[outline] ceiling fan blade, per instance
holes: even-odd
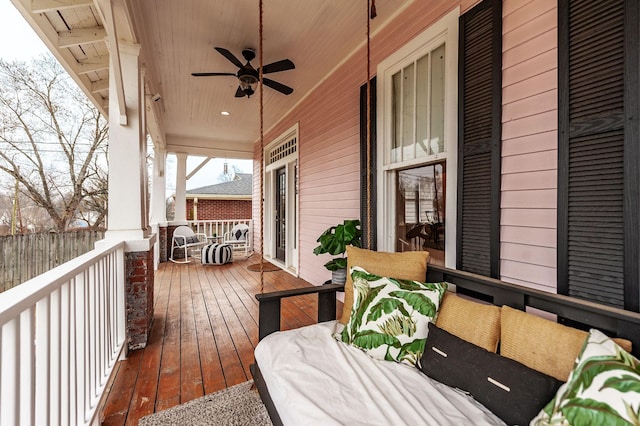
[[[228,50],[220,47],[214,47],[215,51],[216,50],[231,62],[239,68],[243,68],[243,64]]]
[[[263,78],[263,83],[267,86],[286,95],[290,95],[294,90],[290,87],[283,84],[267,78]]]
[[[245,96],[246,94],[242,89],[239,85],[235,94],[235,97],[240,98]]]
[[[236,76],[236,74],[234,73],[226,73],[208,72],[201,72],[197,73],[191,73],[192,76],[200,77],[205,76]]]
[[[263,66],[263,74],[271,73],[293,69],[296,68],[294,64],[290,59],[285,59]]]

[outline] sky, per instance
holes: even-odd
[[[0,58],[6,60],[17,60],[26,61],[49,51],[44,44],[18,11],[9,0],[0,0]],[[252,160],[241,160],[217,158],[210,161],[187,182],[187,190],[218,183],[218,178],[223,172],[224,162],[227,161],[230,169],[233,164],[243,173],[253,173]],[[167,171],[167,197],[175,191],[175,180],[176,164],[174,156],[169,156],[166,167]],[[191,172],[204,158],[190,157],[187,162],[187,173]]]
[[[28,60],[32,57],[47,52],[45,45],[27,23],[21,15],[9,0],[0,0],[0,58],[8,60]]]
[[[231,171],[234,164],[240,173],[253,173],[253,164],[252,160],[236,160],[230,159],[216,158],[211,160],[191,178],[186,182],[186,190],[193,189],[220,183],[219,177],[224,173],[224,161],[228,162],[228,170]],[[167,189],[167,196],[172,195],[175,191],[176,168],[177,166],[175,155],[169,155],[167,161],[166,167]],[[187,157],[187,175],[196,168],[205,158],[203,157]]]

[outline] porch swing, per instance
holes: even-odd
[[[280,329],[280,303],[282,298],[291,297],[308,294],[318,294],[318,322],[324,322],[336,319],[336,301],[337,291],[344,291],[344,285],[336,284],[326,284],[320,287],[311,287],[264,294],[264,253],[262,258],[259,263],[260,269],[260,293],[255,296],[259,303],[259,340]],[[367,84],[367,113],[366,140],[367,156],[366,198],[367,202],[366,215],[366,248],[371,249],[372,236],[371,181],[371,116],[369,112],[371,108],[370,40],[370,21],[377,16],[375,0],[366,0],[367,38],[366,80]],[[260,194],[264,194],[264,113],[263,88],[262,83],[259,87],[260,124]],[[263,25],[263,0],[259,0],[259,54],[260,70],[259,78],[262,82],[264,26]],[[264,229],[261,225],[260,234],[260,252],[263,253],[264,247]],[[260,224],[264,223],[264,202],[260,202]]]

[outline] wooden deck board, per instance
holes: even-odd
[[[254,296],[260,292],[260,273],[246,270],[246,266],[259,260],[255,254],[249,260],[238,259],[231,264],[214,266],[193,262],[188,264],[162,263],[155,275],[154,319],[147,347],[133,352],[116,366],[117,374],[107,389],[108,395],[102,412],[104,425],[136,425],[141,417],[251,379],[249,370],[258,333],[258,304]],[[288,329],[314,323],[317,317],[317,296],[304,296],[284,301],[282,307],[282,328]],[[310,284],[284,271],[264,272],[264,292],[310,286]]]

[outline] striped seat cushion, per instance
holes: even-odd
[[[201,262],[203,264],[225,264],[233,261],[233,251],[231,245],[222,243],[214,243],[206,246],[202,249]]]

